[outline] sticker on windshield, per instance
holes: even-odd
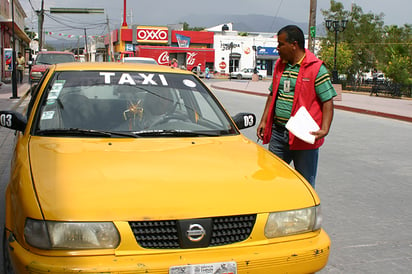
[[[196,83],[191,80],[187,79],[186,79],[184,80],[183,81],[184,85],[188,87],[192,88],[196,87]]]
[[[42,113],[41,120],[48,120],[53,119],[55,112],[56,111],[46,111]]]
[[[53,85],[48,95],[48,100],[56,100],[59,96],[60,93],[63,88],[64,85],[66,81],[64,80],[56,80],[53,84]]]

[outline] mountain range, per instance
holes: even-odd
[[[241,32],[254,32],[273,33],[277,33],[278,30],[287,25],[292,24],[299,26],[306,35],[308,32],[308,22],[297,22],[289,20],[285,18],[272,16],[255,14],[245,15],[228,15],[206,14],[191,14],[180,18],[177,23],[188,23],[190,28],[198,27],[207,28],[227,23],[233,23],[233,30]],[[70,45],[72,43],[74,47],[77,47],[77,41],[74,42],[57,40],[57,41],[50,40],[45,42],[59,50]],[[317,36],[321,36],[325,34],[324,28],[320,23],[317,27]]]
[[[207,28],[226,23],[233,23],[233,30],[241,32],[256,32],[275,33],[284,26],[292,24],[297,25],[302,28],[302,29],[306,34],[308,30],[308,23],[300,22],[295,22],[281,17],[277,17],[265,15],[252,14],[248,15],[220,15],[203,14],[199,15],[188,15],[181,18],[180,22],[184,22],[188,23],[190,27],[203,27]]]

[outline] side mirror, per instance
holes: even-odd
[[[14,111],[0,111],[0,126],[3,127],[23,132],[25,129],[27,124],[27,120],[26,117],[22,114],[18,112]]]
[[[232,116],[232,118],[238,128],[239,129],[243,129],[247,128],[252,127],[256,124],[256,118],[255,114],[251,113],[239,113],[234,116]]]

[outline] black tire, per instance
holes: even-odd
[[[6,238],[6,228],[4,228],[3,231],[3,246],[2,244],[3,252],[3,273],[6,274],[14,274],[14,269],[13,271],[12,265],[10,259],[8,247],[8,241]]]
[[[242,75],[240,74],[238,74],[237,77],[237,79],[241,80],[242,79]]]

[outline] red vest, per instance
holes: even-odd
[[[317,96],[315,89],[315,81],[320,68],[323,62],[320,60],[312,53],[306,49],[306,55],[301,65],[296,83],[293,103],[291,115],[294,116],[297,111],[301,106],[305,106],[308,111],[321,128],[322,120],[322,103]],[[280,58],[276,63],[274,69],[272,91],[273,89],[273,99],[271,103],[269,111],[263,139],[263,143],[265,144],[269,143],[272,132],[272,127],[274,118],[276,101],[279,83],[283,72],[286,66]],[[315,149],[321,146],[324,142],[324,138],[317,140],[312,144],[307,143],[294,136],[293,134],[289,132],[289,144],[291,150],[302,150]]]

